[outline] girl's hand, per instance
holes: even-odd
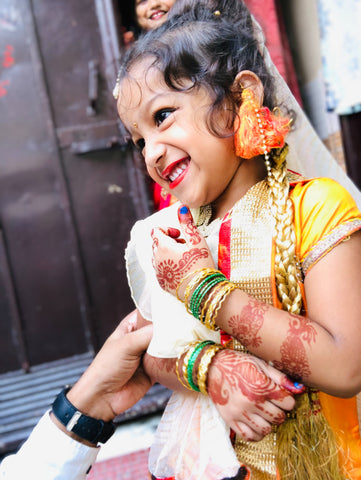
[[[207,244],[204,238],[198,231],[193,221],[192,216],[187,206],[181,206],[178,211],[178,216],[181,227],[181,232],[177,229],[173,228],[164,229],[158,228],[153,229],[152,233],[153,245],[153,264],[159,284],[166,291],[176,296],[177,286],[182,282],[178,292],[179,297],[182,299],[186,287],[192,277],[191,272],[204,268],[215,268],[214,262]],[[184,239],[179,237],[182,232]],[[186,282],[181,281],[187,276]]]
[[[304,391],[303,385],[291,382],[287,376],[275,369],[259,358],[247,354],[226,349],[216,354],[208,371],[207,386],[209,395],[227,425],[235,431],[245,441],[258,441],[271,432],[273,424],[281,424],[285,420],[287,411],[292,410],[295,404],[293,395]]]

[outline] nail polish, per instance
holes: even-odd
[[[187,214],[188,212],[189,211],[187,206],[182,206],[179,211],[181,215],[182,214]]]
[[[295,381],[294,386],[295,388],[299,390],[302,390],[304,387],[304,385],[300,383],[296,382]]]

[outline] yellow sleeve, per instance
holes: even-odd
[[[354,200],[347,190],[334,180],[327,178],[317,178],[307,181],[298,182],[293,186],[290,194],[294,207],[294,215],[297,255],[301,262],[303,272],[305,276],[311,267],[333,248],[351,234],[361,228],[361,214]]]

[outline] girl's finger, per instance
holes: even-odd
[[[181,246],[187,242],[183,238],[179,238],[180,233],[181,233],[179,229],[171,227],[166,228],[154,227],[151,232],[152,241],[153,241],[152,245],[153,255],[157,251],[158,247],[165,248],[169,250],[169,252],[182,252]]]
[[[298,382],[292,381],[287,375],[270,365],[265,362],[263,364],[262,369],[266,374],[270,378],[276,383],[292,394],[297,394],[304,393],[305,389],[304,385]]]
[[[260,441],[265,436],[258,432],[242,421],[235,421],[230,425],[237,435],[241,437],[244,441]]]
[[[171,227],[168,227],[167,232],[167,233],[171,238],[176,239],[180,236],[180,232],[181,233],[179,229]]]
[[[185,244],[186,242],[183,238],[179,238],[181,233],[179,229],[171,227],[168,227],[167,232],[168,236],[175,240],[177,243],[181,244]]]
[[[188,207],[183,204],[178,210],[178,217],[182,231],[184,235],[185,239],[188,244],[193,246],[198,245],[203,242],[205,243],[205,241],[199,232],[195,224],[194,223],[192,215]]]

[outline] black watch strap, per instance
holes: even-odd
[[[55,416],[66,428],[70,432],[71,432],[95,445],[99,442],[104,443],[112,436],[115,430],[115,426],[113,422],[107,422],[87,416],[82,413],[75,408],[66,397],[67,392],[72,388],[70,387],[65,387],[56,398],[52,406],[52,411]]]

